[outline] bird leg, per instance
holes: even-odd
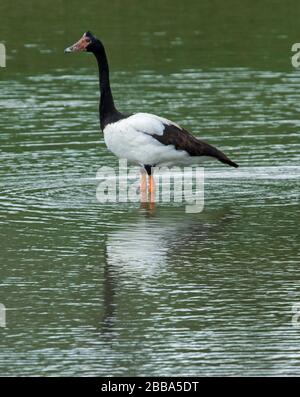
[[[140,194],[141,202],[143,203],[147,202],[147,176],[145,171],[143,170],[141,170],[140,181]]]
[[[153,174],[149,175],[148,183],[148,187],[150,199],[150,203],[154,203],[155,201],[155,182]]]

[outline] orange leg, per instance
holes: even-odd
[[[140,184],[140,192],[141,202],[143,203],[147,202],[147,178],[146,174],[144,170],[141,171]]]
[[[155,183],[153,175],[150,175],[149,178],[148,183],[150,199],[150,203],[154,203],[155,201]]]

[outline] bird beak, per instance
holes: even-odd
[[[73,46],[69,46],[71,47],[67,47],[64,51],[64,53],[67,53],[74,52]]]
[[[78,52],[86,51],[87,50],[86,48],[90,43],[90,39],[84,34],[82,38],[77,42],[71,46],[66,48],[64,51],[65,53]]]

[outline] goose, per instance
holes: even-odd
[[[153,200],[155,188],[153,173],[154,167],[164,165],[168,166],[177,165],[190,165],[200,163],[204,160],[213,158],[232,167],[238,167],[238,164],[229,159],[223,152],[208,143],[198,139],[176,123],[158,115],[141,112],[130,114],[124,114],[116,109],[110,85],[108,60],[104,46],[101,40],[98,39],[88,30],[76,43],[65,49],[65,53],[82,52],[92,52],[96,58],[99,71],[100,95],[99,113],[101,130],[103,131],[105,144],[110,151],[119,158],[126,159],[129,163],[141,166],[141,191],[147,190],[147,175],[148,177],[148,190]]]

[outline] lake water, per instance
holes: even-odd
[[[7,47],[7,68],[0,68],[0,302],[6,306],[6,328],[0,328],[0,374],[33,376],[178,375],[300,375],[300,329],[292,307],[300,303],[299,200],[300,176],[300,71],[291,66],[291,45],[299,40],[299,2],[291,1],[289,7],[281,2],[227,1],[204,2],[152,1],[145,5],[133,0],[129,8],[118,1],[86,1],[84,8],[78,0],[68,4],[55,0],[47,4],[29,0],[25,10],[19,0],[13,6],[5,0],[0,3],[0,39]],[[103,39],[109,55],[113,93],[119,108],[125,112],[148,111],[167,117],[181,124],[195,135],[223,149],[241,167],[236,170],[213,161],[205,167],[205,208],[200,214],[186,214],[184,203],[157,203],[155,209],[135,203],[101,203],[96,200],[97,170],[104,165],[117,168],[118,162],[107,150],[99,126],[97,109],[99,96],[96,63],[90,54],[63,55],[63,49],[78,39],[87,28]]]

